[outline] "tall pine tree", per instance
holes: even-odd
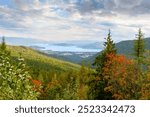
[[[115,45],[111,37],[111,31],[109,30],[107,37],[106,39],[105,37],[106,42],[104,42],[104,50],[101,52],[100,53],[96,58],[93,65],[96,66],[96,70],[98,75],[101,77],[102,77],[102,74],[103,70],[102,70],[106,61],[107,61],[107,55],[111,53],[116,54],[116,50]]]
[[[95,99],[100,99],[102,100],[105,99],[103,100],[108,99],[112,99],[112,97],[111,93],[107,92],[104,91],[104,89],[107,85],[107,81],[104,79],[103,74],[104,71],[103,70],[104,67],[106,62],[108,61],[107,59],[107,55],[112,54],[116,54],[116,50],[115,45],[111,37],[111,31],[109,30],[107,37],[106,39],[105,37],[106,42],[104,42],[104,50],[101,52],[100,53],[96,58],[93,64],[96,68],[96,79],[92,81],[91,82],[91,89],[90,89],[93,94],[91,95],[95,95],[92,97]]]
[[[134,45],[134,55],[135,59],[137,62],[139,66],[143,63],[145,49],[144,40],[144,36],[141,29],[139,29],[138,34],[137,33]]]

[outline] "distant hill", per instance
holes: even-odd
[[[33,67],[40,68],[38,69],[49,71],[54,71],[59,72],[64,71],[79,70],[80,66],[80,65],[75,64],[68,62],[60,60],[50,57],[49,57],[45,54],[39,52],[30,48],[29,48],[22,46],[8,46],[7,49],[11,51],[11,55],[15,58],[20,56],[20,52],[23,58],[25,58],[25,62],[26,60],[28,66],[32,68]]]
[[[116,43],[117,52],[118,54],[122,54],[126,56],[127,57],[131,57],[131,55],[132,55],[134,51],[133,52],[134,44],[134,40],[128,40],[126,41],[122,41],[118,43]],[[150,50],[150,38],[146,38],[144,39],[145,43],[145,48],[148,50]],[[88,62],[93,63],[94,60],[99,53],[98,53],[94,55],[90,57],[89,57],[84,61]]]
[[[122,41],[116,44],[117,52],[119,54],[123,54],[127,56],[130,56],[133,52],[134,44],[134,40],[128,40],[126,41]],[[145,38],[144,42],[145,40],[145,48],[149,50],[150,50],[150,38]]]

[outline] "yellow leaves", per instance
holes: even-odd
[[[88,87],[89,86],[84,85],[80,86],[80,87],[78,91],[78,94],[77,94],[80,100],[82,100],[87,99],[87,95]]]
[[[149,72],[148,70],[147,77],[150,82],[150,71]],[[150,67],[149,68],[150,70]]]
[[[122,87],[126,85],[126,83],[125,79],[121,79],[120,81],[119,79],[119,85]]]
[[[47,88],[50,89],[56,87],[58,84],[59,86],[59,84],[58,80],[54,80],[56,79],[52,80],[52,81],[48,83]]]
[[[120,95],[122,94],[117,93],[113,95],[113,99],[114,98],[118,100],[123,100],[124,98]]]
[[[141,91],[141,95],[142,95],[140,99],[145,100],[150,99],[150,90],[147,89],[143,87]]]
[[[113,87],[111,86],[107,86],[109,87],[104,88],[104,91],[109,92],[111,92]]]
[[[150,99],[150,71],[147,71],[146,78],[144,79],[144,83],[142,85],[141,94],[141,96],[142,94],[141,99]]]

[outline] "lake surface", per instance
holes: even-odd
[[[37,46],[45,48],[41,50],[45,50],[58,51],[63,52],[99,52],[102,50],[100,49],[87,49],[76,46],[64,46],[56,45],[42,44],[37,44],[39,45],[35,45]]]

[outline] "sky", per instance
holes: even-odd
[[[137,34],[139,28],[141,28],[143,32],[145,37],[150,37],[150,0],[0,0],[0,36],[32,38],[37,39],[51,41],[51,40],[55,41],[74,40],[93,40],[104,41],[104,39],[107,35],[109,29],[111,30],[112,38],[115,41],[127,40],[135,38],[135,34]]]

